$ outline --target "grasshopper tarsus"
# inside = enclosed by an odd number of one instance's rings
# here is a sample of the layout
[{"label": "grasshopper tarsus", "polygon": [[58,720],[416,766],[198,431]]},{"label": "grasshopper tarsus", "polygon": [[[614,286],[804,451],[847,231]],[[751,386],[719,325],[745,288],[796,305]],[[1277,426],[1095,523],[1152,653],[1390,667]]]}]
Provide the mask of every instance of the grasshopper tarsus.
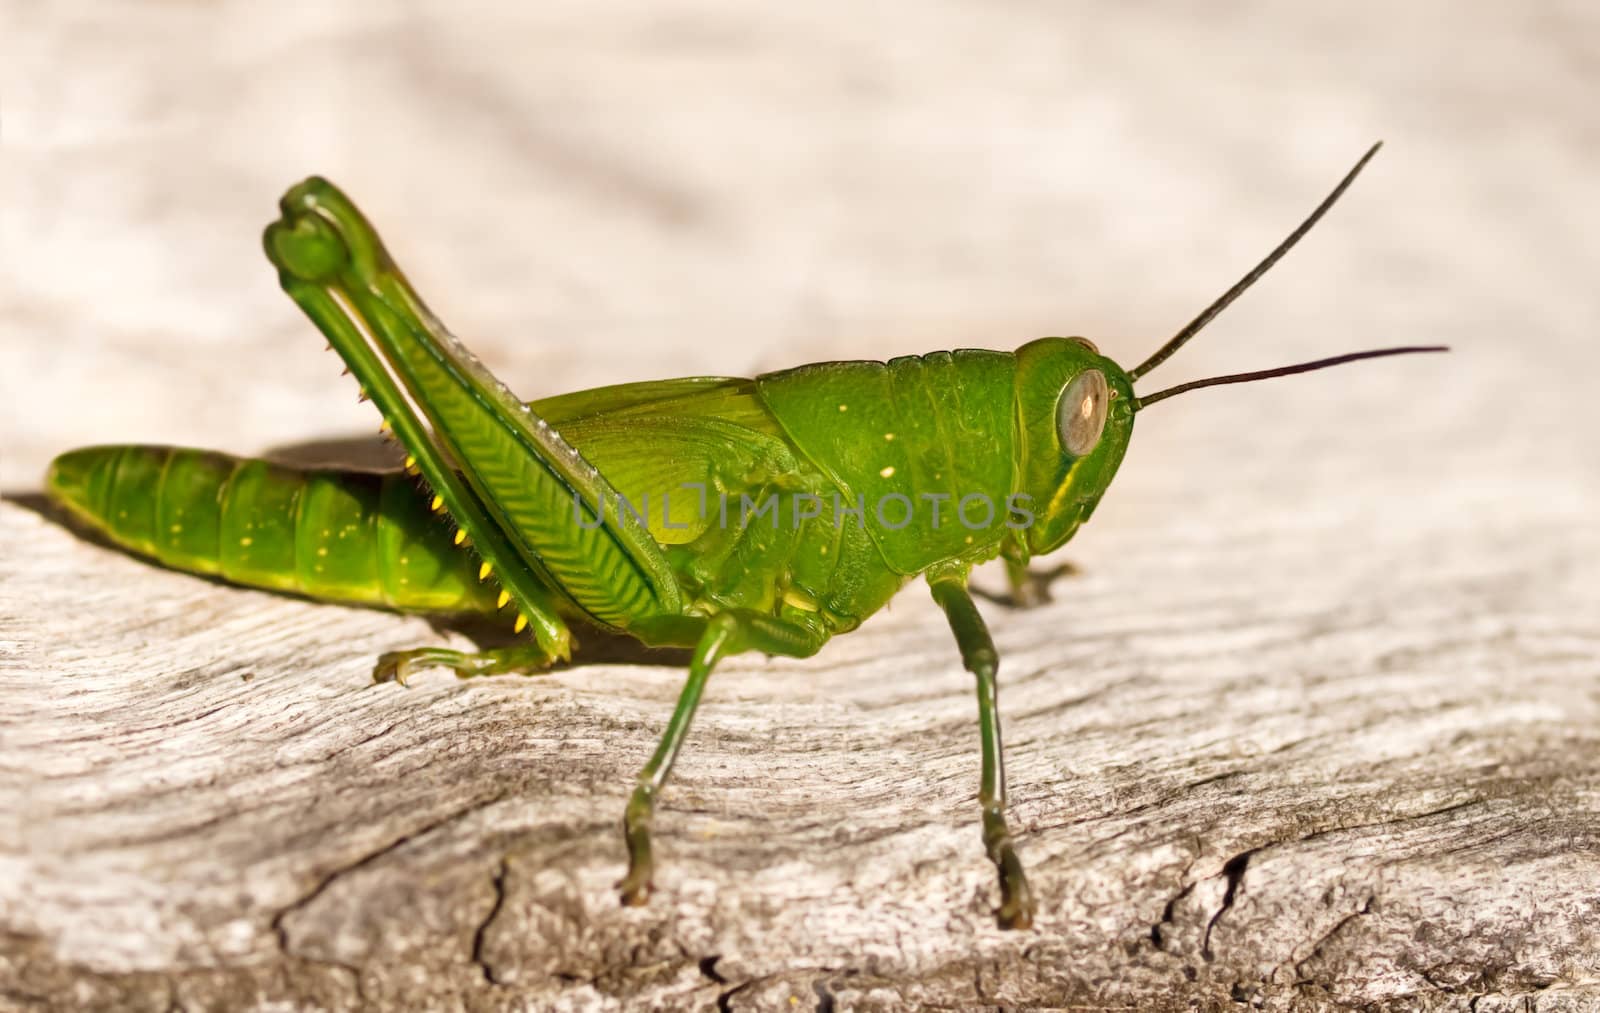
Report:
[{"label": "grasshopper tarsus", "polygon": [[631,869],[615,886],[618,891],[620,905],[627,907],[640,907],[647,906],[653,890],[653,884],[648,873],[637,876]]},{"label": "grasshopper tarsus", "polygon": [[374,682],[379,683],[394,681],[403,686],[413,672],[428,668],[447,668],[453,670],[458,679],[465,679],[515,672],[530,676],[547,674],[555,659],[537,644],[524,643],[472,653],[434,646],[385,653],[380,656],[374,669]]},{"label": "grasshopper tarsus", "polygon": [[1008,838],[1000,847],[999,856],[996,860],[1002,902],[996,913],[997,925],[1003,929],[1026,929],[1032,927],[1035,913],[1035,903],[1025,873],[1012,845]]},{"label": "grasshopper tarsus", "polygon": [[651,836],[654,790],[648,783],[640,783],[635,789],[626,808],[623,824],[623,835],[628,857],[628,867],[624,877],[615,884],[622,905],[630,907],[644,906],[653,890],[653,849]]}]

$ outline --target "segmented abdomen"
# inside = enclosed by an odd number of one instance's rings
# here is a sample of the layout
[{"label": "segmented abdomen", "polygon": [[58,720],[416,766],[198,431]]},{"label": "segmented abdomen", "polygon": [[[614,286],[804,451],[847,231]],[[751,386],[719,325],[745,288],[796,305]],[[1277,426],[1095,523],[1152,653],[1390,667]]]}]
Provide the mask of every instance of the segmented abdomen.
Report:
[{"label": "segmented abdomen", "polygon": [[128,445],[84,448],[64,454],[52,463],[48,483],[52,496],[117,544],[181,570],[217,576],[236,583],[325,599],[425,612],[493,612],[497,588],[478,582],[478,560],[453,544],[451,527],[429,511],[425,496],[404,472],[371,472],[299,468],[208,451],[154,446]]}]

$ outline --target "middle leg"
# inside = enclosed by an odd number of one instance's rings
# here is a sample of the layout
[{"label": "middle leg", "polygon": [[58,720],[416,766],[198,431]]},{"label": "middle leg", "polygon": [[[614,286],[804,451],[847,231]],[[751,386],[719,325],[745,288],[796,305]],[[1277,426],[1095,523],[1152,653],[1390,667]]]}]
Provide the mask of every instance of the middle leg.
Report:
[{"label": "middle leg", "polygon": [[777,620],[765,615],[729,610],[710,619],[694,650],[688,677],[659,746],[639,774],[625,811],[624,835],[629,857],[628,872],[618,884],[623,905],[636,906],[646,903],[651,892],[654,864],[651,830],[656,799],[664,785],[687,732],[712,669],[724,657],[752,649],[771,655],[805,657],[815,653],[827,639],[826,633]]},{"label": "middle leg", "polygon": [[963,569],[928,574],[932,595],[944,610],[963,657],[964,664],[976,676],[982,757],[979,796],[982,815],[983,838],[988,856],[997,869],[1001,891],[1001,905],[997,914],[1001,928],[1024,928],[1031,927],[1035,905],[1005,817],[1006,793],[996,679],[999,658],[990,636],[966,586],[967,572]]}]

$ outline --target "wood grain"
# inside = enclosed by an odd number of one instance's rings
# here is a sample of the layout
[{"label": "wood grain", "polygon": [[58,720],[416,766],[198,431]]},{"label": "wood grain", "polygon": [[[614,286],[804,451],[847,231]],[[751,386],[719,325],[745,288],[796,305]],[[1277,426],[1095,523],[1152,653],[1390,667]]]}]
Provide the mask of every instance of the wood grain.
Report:
[{"label": "wood grain", "polygon": [[[119,1009],[876,1009],[973,1007],[1576,1010],[1600,1007],[1600,490],[1592,377],[1599,365],[1594,16],[1579,2],[1494,10],[1454,5],[981,7],[945,2],[864,12],[838,3],[768,12],[707,0],[678,8],[490,5],[470,18],[430,3],[380,17],[357,9],[133,4],[89,23],[63,9],[0,0],[5,23],[5,394],[0,412],[0,1006]],[[1041,333],[1086,333],[1123,362],[1137,360],[1272,245],[1377,135],[1390,146],[1310,242],[1157,377],[1158,384],[1386,343],[1448,341],[1455,354],[1191,395],[1142,415],[1127,465],[1042,609],[983,604],[999,645],[1013,823],[1041,905],[1034,932],[1001,933],[977,824],[975,700],[943,621],[921,585],[809,662],[739,657],[719,670],[658,816],[659,895],[639,911],[616,905],[624,792],[666,721],[682,670],[625,653],[542,677],[368,685],[379,651],[464,638],[421,621],[244,591],[145,565],[74,535],[36,495],[49,456],[76,444],[143,439],[247,452],[369,429],[376,422],[276,286],[254,243],[279,191],[304,173],[324,171],[361,199],[431,302],[498,373],[529,397],[602,382],[964,346],[1012,347]]]}]

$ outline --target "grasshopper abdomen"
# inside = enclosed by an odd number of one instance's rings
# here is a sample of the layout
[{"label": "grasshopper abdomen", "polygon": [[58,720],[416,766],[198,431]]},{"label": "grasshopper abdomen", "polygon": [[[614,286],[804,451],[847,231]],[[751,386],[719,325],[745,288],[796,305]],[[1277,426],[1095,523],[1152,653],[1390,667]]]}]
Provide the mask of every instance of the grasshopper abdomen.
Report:
[{"label": "grasshopper abdomen", "polygon": [[48,481],[50,491],[78,518],[116,544],[178,569],[220,577],[235,583],[331,600],[420,612],[494,612],[497,589],[477,581],[478,562],[454,543],[452,529],[431,513],[414,480],[403,473],[306,468],[200,450],[144,445],[89,447],[62,455],[53,462]]}]

